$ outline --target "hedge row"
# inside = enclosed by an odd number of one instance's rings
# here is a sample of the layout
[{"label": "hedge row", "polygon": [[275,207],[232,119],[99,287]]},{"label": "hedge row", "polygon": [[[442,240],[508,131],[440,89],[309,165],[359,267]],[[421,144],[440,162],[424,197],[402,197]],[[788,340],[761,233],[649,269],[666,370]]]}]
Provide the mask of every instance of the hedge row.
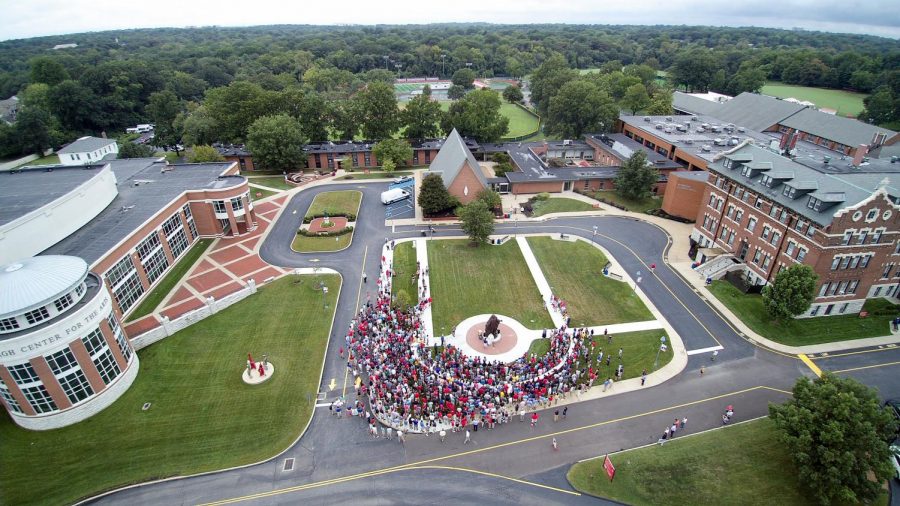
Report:
[{"label": "hedge row", "polygon": [[326,231],[314,233],[309,232],[309,230],[305,229],[298,229],[297,235],[301,235],[307,237],[329,237],[340,236],[352,232],[354,228],[353,226],[349,226],[337,231]]},{"label": "hedge row", "polygon": [[[354,213],[343,213],[337,212],[339,213],[329,213],[328,216],[329,218],[338,217],[345,217],[350,222],[355,222],[357,217]],[[319,213],[313,215],[305,216],[302,223],[308,224],[313,220],[317,218],[324,218],[326,215],[323,213]]]}]

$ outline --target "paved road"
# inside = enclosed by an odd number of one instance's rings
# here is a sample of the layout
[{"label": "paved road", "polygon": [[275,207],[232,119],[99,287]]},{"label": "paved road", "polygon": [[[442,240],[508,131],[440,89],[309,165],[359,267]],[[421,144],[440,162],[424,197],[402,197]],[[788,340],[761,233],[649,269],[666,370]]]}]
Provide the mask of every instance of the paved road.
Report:
[{"label": "paved road", "polygon": [[[444,444],[435,437],[411,436],[405,445],[367,436],[363,420],[331,418],[326,407],[318,409],[304,437],[281,456],[261,464],[216,474],[159,483],[115,493],[97,501],[110,504],[193,504],[220,501],[266,504],[331,504],[352,501],[362,504],[533,503],[562,504],[605,503],[589,497],[573,495],[563,476],[569,464],[580,459],[651,443],[675,417],[688,417],[688,432],[719,426],[724,405],[735,404],[737,420],[766,416],[769,402],[785,402],[796,377],[813,373],[795,357],[764,350],[747,341],[662,260],[669,241],[664,231],[653,225],[622,217],[559,218],[539,224],[497,225],[497,233],[565,233],[596,241],[608,250],[629,273],[643,272],[641,288],[682,337],[688,350],[724,345],[714,364],[707,354],[692,355],[684,372],[661,386],[573,405],[566,420],[554,424],[546,412],[535,430],[515,420],[505,427],[473,433],[473,444],[463,445],[462,434],[450,434]],[[326,360],[322,390],[334,379],[338,385],[329,397],[344,391],[345,365],[337,353],[345,327],[374,285],[361,283],[363,270],[370,280],[377,279],[381,247],[386,239],[420,236],[422,227],[384,227],[384,210],[378,198],[387,183],[319,186],[295,195],[273,228],[259,252],[264,260],[283,267],[331,267],[344,276],[335,325]],[[338,189],[358,189],[365,193],[351,247],[334,254],[298,254],[288,248],[300,220],[316,193]],[[823,370],[839,371],[877,387],[884,397],[900,397],[900,348],[813,358]],[[435,236],[461,236],[456,226],[438,226]],[[286,458],[294,458],[293,470],[283,470]],[[550,440],[556,436],[561,449],[553,453]],[[650,263],[658,265],[655,274],[648,275]],[[707,366],[702,378],[697,369]]]}]

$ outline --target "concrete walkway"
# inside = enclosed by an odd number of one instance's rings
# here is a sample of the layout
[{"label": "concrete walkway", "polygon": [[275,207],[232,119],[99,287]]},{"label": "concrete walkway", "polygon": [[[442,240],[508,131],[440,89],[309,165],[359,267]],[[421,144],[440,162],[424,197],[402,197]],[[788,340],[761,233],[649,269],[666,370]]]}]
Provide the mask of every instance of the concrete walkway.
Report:
[{"label": "concrete walkway", "polygon": [[[427,242],[426,238],[419,238],[414,240],[414,246],[416,250],[416,256],[419,267],[419,275],[417,283],[417,295],[416,300],[426,299],[431,297],[431,287],[429,275],[428,261]],[[433,325],[431,304],[427,304],[420,314],[420,319],[423,331],[425,334],[428,345],[433,346],[439,343],[440,339],[435,340]]]},{"label": "concrete walkway", "polygon": [[565,319],[559,310],[553,306],[552,302],[553,294],[551,288],[544,275],[525,237],[517,236],[516,241],[522,253],[526,263],[538,288],[545,306],[554,324],[554,327],[558,329],[565,324]]}]

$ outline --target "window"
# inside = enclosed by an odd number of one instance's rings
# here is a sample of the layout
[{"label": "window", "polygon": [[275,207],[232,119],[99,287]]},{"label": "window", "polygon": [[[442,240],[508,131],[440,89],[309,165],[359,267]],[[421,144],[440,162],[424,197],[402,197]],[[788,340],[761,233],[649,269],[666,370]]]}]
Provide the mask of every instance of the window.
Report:
[{"label": "window", "polygon": [[761,198],[757,197],[754,206],[757,209],[761,209],[762,207],[763,201]]},{"label": "window", "polygon": [[841,314],[845,313],[849,306],[849,303],[844,303],[840,306],[839,310],[839,314]]},{"label": "window", "polygon": [[73,301],[71,294],[67,294],[54,301],[55,308],[56,306],[57,311],[62,312],[67,308],[72,305]]},{"label": "window", "polygon": [[724,225],[721,229],[720,235],[719,239],[720,239],[724,240],[728,231],[728,227],[724,227]]},{"label": "window", "polygon": [[794,198],[796,194],[796,188],[793,187],[786,184],[782,190],[782,195],[787,197],[790,198]]},{"label": "window", "polygon": [[860,256],[859,255],[855,255],[851,257],[851,259],[848,268],[853,269],[857,268],[859,264],[860,260]]},{"label": "window", "polygon": [[768,269],[769,266],[771,261],[771,255],[765,253],[763,263],[762,265],[763,269]]},{"label": "window", "polygon": [[864,244],[869,232],[868,230],[861,230],[858,236],[858,240],[857,244]]},{"label": "window", "polygon": [[107,283],[112,287],[113,287],[135,270],[132,260],[130,256],[126,256],[121,260],[108,271],[106,275]]},{"label": "window", "polygon": [[824,297],[831,283],[827,282],[823,284],[819,292],[818,297]]},{"label": "window", "polygon": [[772,245],[776,245],[779,241],[781,237],[781,233],[777,231],[773,232],[772,237],[770,243]]},{"label": "window", "polygon": [[847,292],[847,293],[851,294],[855,294],[858,286],[859,282],[858,280],[852,280],[848,283]]},{"label": "window", "polygon": [[167,237],[171,236],[173,233],[182,228],[182,223],[179,215],[176,213],[164,222],[163,227],[162,226],[165,236]]},{"label": "window", "polygon": [[70,374],[58,379],[58,380],[69,400],[74,404],[84,400],[93,395],[93,390],[82,370],[78,369]]},{"label": "window", "polygon": [[733,245],[735,238],[735,232],[733,231],[731,231],[727,242],[728,246]]},{"label": "window", "polygon": [[87,335],[82,337],[82,341],[88,351],[89,355],[94,356],[104,348],[107,346],[106,342],[103,337],[100,329],[96,329]]},{"label": "window", "polygon": [[878,209],[872,209],[867,213],[866,218],[866,222],[870,222],[875,220],[878,214]]},{"label": "window", "polygon": [[193,220],[192,214],[191,211],[189,204],[185,204],[182,208],[182,211],[185,217],[189,220]]},{"label": "window", "polygon": [[413,165],[418,165],[419,163],[419,151],[417,150],[414,151],[413,160]]},{"label": "window", "polygon": [[173,257],[177,258],[188,248],[188,241],[183,227],[177,230],[172,236],[167,238]]},{"label": "window", "polygon": [[820,307],[821,306],[815,305],[817,306],[813,306],[811,312],[810,311],[810,316],[815,316],[818,314]]},{"label": "window", "polygon": [[848,283],[849,282],[845,280],[840,283],[838,287],[838,292],[837,290],[838,295],[844,295],[846,292],[846,288]]},{"label": "window", "polygon": [[717,211],[721,211],[724,201],[723,199],[718,199],[717,203],[716,208]]},{"label": "window", "polygon": [[12,411],[17,413],[21,413],[23,412],[18,402],[12,395],[5,384],[0,379],[0,395]]},{"label": "window", "polygon": [[798,248],[797,259],[800,263],[801,262],[805,259],[807,252],[806,248]]},{"label": "window", "polygon": [[806,236],[810,238],[814,236],[817,229],[811,224],[810,224],[806,231]]},{"label": "window", "polygon": [[752,216],[751,216],[748,221],[747,229],[751,232],[753,232],[756,226],[757,222],[757,218]]},{"label": "window", "polygon": [[886,265],[885,265],[882,273],[881,278],[886,278],[890,277],[890,273],[893,268],[894,264],[890,263]]},{"label": "window", "polygon": [[796,245],[797,244],[792,241],[788,241],[787,248],[786,246],[785,253],[790,256],[792,255]]},{"label": "window", "polygon": [[86,288],[85,287],[85,283],[82,283],[77,286],[75,291],[77,297],[81,297],[85,292]]},{"label": "window", "polygon": [[788,220],[789,215],[787,211],[784,209],[782,209],[778,217],[778,221],[783,224],[786,224]]},{"label": "window", "polygon": [[158,233],[153,231],[140,243],[136,249],[139,257],[142,261],[155,252],[161,245]]},{"label": "window", "polygon": [[[836,270],[841,261],[841,257],[835,256],[833,259],[831,266],[831,270]],[[844,257],[845,261],[848,257]]]},{"label": "window", "polygon": [[870,255],[864,255],[861,257],[860,268],[866,268],[868,265],[872,257],[872,255],[868,254]]},{"label": "window", "polygon": [[25,318],[29,325],[33,325],[44,320],[49,318],[49,313],[46,307],[41,307],[34,310],[25,313]]},{"label": "window", "polygon": [[738,209],[736,212],[734,220],[735,222],[739,223],[743,220],[742,219],[744,212],[742,209]]},{"label": "window", "polygon": [[243,210],[243,200],[239,197],[235,197],[231,199],[231,206],[232,208],[235,212]]},{"label": "window", "polygon": [[16,365],[7,367],[16,384],[21,385],[41,381],[31,364],[26,362],[26,363]]},{"label": "window", "polygon": [[761,250],[757,247],[753,256],[752,262],[755,264],[759,265],[761,256]]},{"label": "window", "polygon": [[14,317],[9,317],[11,318],[6,318],[0,319],[0,331],[9,331],[17,329],[20,327],[18,320]]},{"label": "window", "polygon": [[113,289],[113,293],[122,311],[126,312],[143,293],[144,288],[137,274],[137,270],[132,270],[128,278],[124,279],[118,286]]},{"label": "window", "polygon": [[223,201],[215,200],[217,201],[213,201],[214,208],[214,212],[217,214],[222,214],[227,213],[225,202]]},{"label": "window", "polygon": [[37,414],[55,411],[58,409],[55,403],[47,391],[43,384],[39,384],[39,385],[22,389],[23,394]]},{"label": "window", "polygon": [[853,230],[849,230],[844,232],[844,234],[841,241],[841,245],[848,245],[851,239],[853,234]]},{"label": "window", "polygon": [[726,215],[729,219],[733,219],[735,209],[733,205],[729,205],[727,210]]},{"label": "window", "polygon": [[107,319],[109,325],[112,330],[117,344],[126,361],[129,362],[132,355],[133,350],[127,341],[120,326],[111,312]]},{"label": "window", "polygon": [[46,358],[48,364],[54,375],[59,375],[65,373],[69,370],[78,366],[78,364],[70,348],[69,347],[52,354]]},{"label": "window", "polygon": [[838,283],[832,282],[831,284],[830,282],[830,287],[827,296],[834,296],[837,291],[838,285]]},{"label": "window", "polygon": [[106,348],[104,352],[93,359],[94,364],[105,384],[109,384],[111,382],[118,376],[121,371],[110,349]]},{"label": "window", "polygon": [[154,283],[168,267],[168,260],[164,251],[160,248],[149,258],[143,262],[143,266],[150,284]]},{"label": "window", "polygon": [[878,229],[873,232],[871,243],[872,244],[877,244],[880,242],[884,229]]},{"label": "window", "polygon": [[811,196],[810,196],[807,203],[807,208],[811,209],[815,211],[819,211],[821,207],[822,201]]},{"label": "window", "polygon": [[762,230],[761,237],[762,239],[767,240],[769,236],[772,228],[767,225],[765,225]]},{"label": "window", "polygon": [[430,163],[431,159],[431,152],[429,151],[425,151],[425,162],[426,164]]}]

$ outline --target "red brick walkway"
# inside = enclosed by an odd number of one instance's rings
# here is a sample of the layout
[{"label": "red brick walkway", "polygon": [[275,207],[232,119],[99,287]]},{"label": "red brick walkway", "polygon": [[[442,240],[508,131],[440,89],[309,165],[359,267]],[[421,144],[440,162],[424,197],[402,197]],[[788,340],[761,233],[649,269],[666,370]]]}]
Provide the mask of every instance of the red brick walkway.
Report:
[{"label": "red brick walkway", "polygon": [[516,332],[512,328],[501,322],[499,325],[499,330],[501,337],[500,341],[495,341],[491,347],[485,346],[478,335],[484,328],[486,321],[469,328],[466,337],[466,342],[470,347],[479,352],[488,355],[498,355],[512,350],[518,340]]}]

